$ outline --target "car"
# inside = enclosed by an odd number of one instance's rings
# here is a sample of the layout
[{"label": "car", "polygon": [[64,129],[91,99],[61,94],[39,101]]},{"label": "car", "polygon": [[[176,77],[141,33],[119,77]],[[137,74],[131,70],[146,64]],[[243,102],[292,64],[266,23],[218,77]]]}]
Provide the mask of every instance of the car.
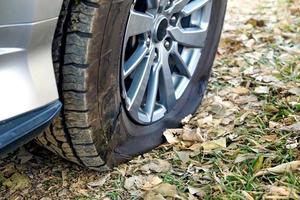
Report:
[{"label": "car", "polygon": [[154,148],[164,142],[163,133],[166,129],[179,127],[182,119],[195,112],[203,99],[220,38],[226,10],[227,0],[120,0],[116,1],[104,0],[12,0],[0,2],[0,154],[5,154],[35,138],[38,143],[53,152],[68,160],[91,169],[104,170],[114,167]]}]

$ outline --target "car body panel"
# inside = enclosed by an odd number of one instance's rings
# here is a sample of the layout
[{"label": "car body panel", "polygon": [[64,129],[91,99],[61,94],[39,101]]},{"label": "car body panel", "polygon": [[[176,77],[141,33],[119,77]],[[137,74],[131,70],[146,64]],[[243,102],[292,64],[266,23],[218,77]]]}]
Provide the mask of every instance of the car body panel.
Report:
[{"label": "car body panel", "polygon": [[0,1],[0,122],[2,122],[42,107],[58,99],[58,94],[52,61],[51,47],[58,17],[62,4],[62,0],[11,0],[7,1]]},{"label": "car body panel", "polygon": [[62,4],[62,0],[0,0],[0,25],[9,25],[16,24],[31,23],[45,20],[58,17]]},{"label": "car body panel", "polygon": [[9,120],[4,122],[0,123],[0,157],[14,150],[18,147],[25,144],[40,134],[51,122],[54,117],[57,116],[61,108],[61,101],[57,100],[43,107]]}]

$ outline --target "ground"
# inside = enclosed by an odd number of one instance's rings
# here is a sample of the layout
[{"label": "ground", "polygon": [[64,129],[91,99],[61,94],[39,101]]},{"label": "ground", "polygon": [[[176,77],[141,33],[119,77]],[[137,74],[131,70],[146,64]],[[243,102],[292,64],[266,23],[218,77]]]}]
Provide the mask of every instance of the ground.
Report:
[{"label": "ground", "polygon": [[223,34],[207,94],[202,105],[194,116],[189,116],[183,120],[181,129],[169,130],[164,133],[168,143],[121,166],[110,172],[101,173],[85,169],[68,162],[45,150],[32,144],[22,148],[8,157],[0,161],[0,199],[80,199],[84,200],[95,199],[190,199],[300,199],[300,0],[230,0]]}]

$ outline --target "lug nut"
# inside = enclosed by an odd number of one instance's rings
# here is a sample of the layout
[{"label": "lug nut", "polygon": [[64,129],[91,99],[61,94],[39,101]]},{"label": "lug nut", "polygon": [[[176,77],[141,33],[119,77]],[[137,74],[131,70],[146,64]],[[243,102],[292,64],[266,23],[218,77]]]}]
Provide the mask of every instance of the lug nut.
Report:
[{"label": "lug nut", "polygon": [[170,42],[166,40],[164,44],[165,48],[168,49],[170,48]]},{"label": "lug nut", "polygon": [[169,8],[170,7],[172,3],[171,0],[169,0],[167,3],[167,8]]},{"label": "lug nut", "polygon": [[174,25],[175,25],[177,21],[177,17],[176,16],[172,16],[170,20],[171,24]]},{"label": "lug nut", "polygon": [[149,46],[150,46],[151,40],[149,37],[146,39],[146,45]]}]

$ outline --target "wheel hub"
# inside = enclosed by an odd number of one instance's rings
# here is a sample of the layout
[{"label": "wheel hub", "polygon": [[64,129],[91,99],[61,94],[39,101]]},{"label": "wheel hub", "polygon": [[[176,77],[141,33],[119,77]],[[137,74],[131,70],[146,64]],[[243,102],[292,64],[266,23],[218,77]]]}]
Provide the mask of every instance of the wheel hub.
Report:
[{"label": "wheel hub", "polygon": [[158,23],[157,22],[155,28],[153,32],[154,32],[154,37],[156,40],[156,42],[161,42],[166,37],[167,33],[167,29],[169,24],[167,18],[166,18],[163,16],[159,18]]},{"label": "wheel hub", "polygon": [[187,87],[196,69],[206,39],[212,4],[212,0],[144,0],[135,0],[130,11],[123,47],[123,55],[121,71],[122,96],[124,100],[128,114],[137,123],[146,125],[157,121],[161,119],[171,110],[183,94]]}]

